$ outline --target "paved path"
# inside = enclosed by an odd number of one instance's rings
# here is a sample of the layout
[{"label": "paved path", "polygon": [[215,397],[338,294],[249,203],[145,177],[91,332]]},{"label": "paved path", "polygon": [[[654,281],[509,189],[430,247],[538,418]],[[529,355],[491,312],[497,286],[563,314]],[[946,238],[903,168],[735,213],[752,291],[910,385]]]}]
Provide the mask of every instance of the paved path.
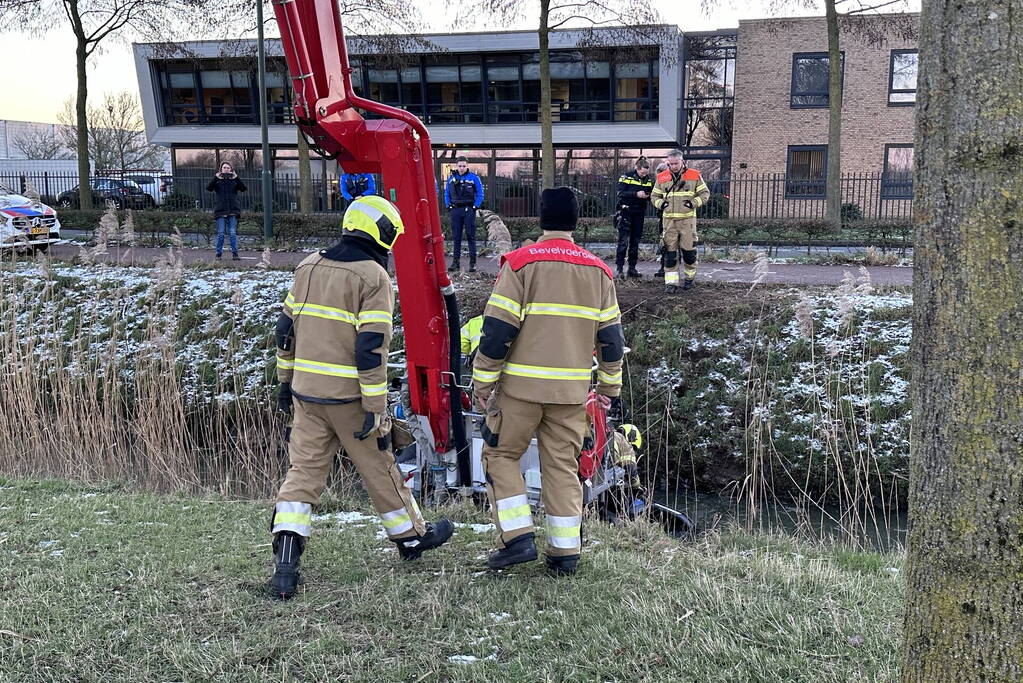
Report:
[{"label": "paved path", "polygon": [[[847,271],[858,276],[859,268],[855,266],[833,266],[790,264],[772,264],[763,282],[767,284],[795,284],[818,285],[839,284]],[[700,264],[700,280],[719,282],[752,282],[755,277],[753,264],[717,262]],[[184,264],[214,264],[227,268],[253,268],[262,261],[262,251],[240,251],[241,261],[232,261],[229,255],[221,262],[215,261],[213,250],[185,248],[180,251]],[[97,257],[111,263],[149,265],[166,256],[168,250],[157,248],[137,248],[130,251],[111,246],[108,255]],[[912,267],[867,267],[874,285],[912,285]],[[309,254],[301,252],[270,252],[270,265],[277,268],[294,267]],[[51,247],[50,254],[55,260],[78,260],[79,246],[60,243]],[[482,258],[478,264],[480,272],[497,274],[498,260],[490,258]],[[659,266],[652,262],[641,262],[637,269],[649,279]]]}]

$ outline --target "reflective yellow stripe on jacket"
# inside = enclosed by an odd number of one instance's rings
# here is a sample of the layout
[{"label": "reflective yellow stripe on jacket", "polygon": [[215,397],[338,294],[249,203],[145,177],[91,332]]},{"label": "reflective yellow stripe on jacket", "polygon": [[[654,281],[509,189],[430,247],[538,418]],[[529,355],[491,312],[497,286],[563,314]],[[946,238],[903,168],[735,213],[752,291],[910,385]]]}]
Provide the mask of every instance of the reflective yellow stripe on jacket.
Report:
[{"label": "reflective yellow stripe on jacket", "polygon": [[357,327],[364,324],[376,322],[388,324],[392,324],[392,316],[385,311],[375,310],[363,311],[357,315],[350,311],[339,308],[305,302],[297,303],[290,292],[285,301],[285,306],[290,312],[292,316],[310,316],[347,323]]},{"label": "reflective yellow stripe on jacket", "polygon": [[335,364],[316,361],[307,359],[295,358],[293,362],[293,366],[296,372],[305,372],[322,375],[358,379],[359,375],[358,369],[354,366]]},{"label": "reflective yellow stripe on jacket", "polygon": [[488,300],[488,304],[504,310],[519,318],[522,318],[522,309],[520,304],[507,297],[493,293]]},{"label": "reflective yellow stripe on jacket", "polygon": [[613,320],[620,314],[617,306],[602,310],[596,308],[559,303],[529,303],[524,310],[524,316],[533,315],[547,315],[573,317],[602,322]]},{"label": "reflective yellow stripe on jacket", "polygon": [[591,377],[591,368],[570,368],[550,367],[507,363],[503,369],[504,374],[537,379],[580,381],[589,381]]}]

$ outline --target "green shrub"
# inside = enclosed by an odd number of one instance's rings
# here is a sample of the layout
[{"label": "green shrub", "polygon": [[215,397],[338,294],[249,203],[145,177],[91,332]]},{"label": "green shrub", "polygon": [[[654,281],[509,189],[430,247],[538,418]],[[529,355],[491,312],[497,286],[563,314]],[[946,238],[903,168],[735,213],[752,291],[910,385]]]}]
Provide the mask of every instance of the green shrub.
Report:
[{"label": "green shrub", "polygon": [[697,209],[697,216],[701,219],[718,219],[727,218],[729,214],[729,199],[724,194],[718,193],[714,193],[709,198],[706,204]]},{"label": "green shrub", "polygon": [[174,190],[165,196],[161,209],[165,211],[194,211],[196,206],[196,198],[190,194],[176,190]]},{"label": "green shrub", "polygon": [[862,210],[858,204],[852,203],[843,203],[841,206],[841,211],[840,215],[842,224],[844,225],[851,222],[861,221],[864,217]]}]

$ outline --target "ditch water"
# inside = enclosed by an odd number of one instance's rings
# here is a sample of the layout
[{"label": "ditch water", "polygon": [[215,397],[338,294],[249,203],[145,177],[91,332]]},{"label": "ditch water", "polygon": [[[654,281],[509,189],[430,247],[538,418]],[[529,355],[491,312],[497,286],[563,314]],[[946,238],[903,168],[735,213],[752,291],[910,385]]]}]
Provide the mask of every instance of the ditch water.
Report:
[{"label": "ditch water", "polygon": [[755,511],[751,511],[745,501],[738,501],[734,498],[717,494],[678,490],[669,492],[662,490],[656,496],[656,502],[686,513],[700,530],[726,527],[732,524],[747,529],[766,531],[779,531],[811,539],[829,541],[841,541],[882,552],[899,550],[905,546],[908,523],[907,511],[877,507],[859,510],[855,517],[835,507],[798,506],[777,501],[762,502]]}]

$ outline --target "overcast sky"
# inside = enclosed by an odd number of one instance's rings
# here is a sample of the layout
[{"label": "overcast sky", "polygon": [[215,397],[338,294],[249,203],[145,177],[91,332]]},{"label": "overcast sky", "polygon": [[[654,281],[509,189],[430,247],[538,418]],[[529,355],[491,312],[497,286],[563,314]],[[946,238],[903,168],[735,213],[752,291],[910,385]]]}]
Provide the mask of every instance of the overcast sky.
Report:
[{"label": "overcast sky", "polygon": [[[60,26],[48,34],[29,36],[8,32],[0,34],[0,62],[6,66],[0,73],[0,119],[55,122],[65,100],[75,93],[74,39],[66,27]],[[704,30],[738,26],[738,20],[765,17],[766,0],[723,0],[719,4],[722,8],[708,14],[701,12],[700,0],[652,0],[651,5],[658,8],[665,23],[678,24],[683,30]],[[109,43],[103,54],[93,57],[89,72],[90,102],[98,101],[104,92],[127,90],[137,91],[137,80],[130,46],[124,43]],[[460,29],[449,25],[445,8],[451,5],[445,0],[420,0],[424,17],[441,17],[424,26],[424,32],[444,32]],[[487,30],[504,29],[529,29],[535,26],[536,18],[523,19],[520,25],[500,27],[486,26]],[[920,0],[909,0],[913,10],[919,10]],[[807,10],[803,9],[789,13],[793,15],[807,15]],[[459,27],[464,30],[481,27]]]}]

